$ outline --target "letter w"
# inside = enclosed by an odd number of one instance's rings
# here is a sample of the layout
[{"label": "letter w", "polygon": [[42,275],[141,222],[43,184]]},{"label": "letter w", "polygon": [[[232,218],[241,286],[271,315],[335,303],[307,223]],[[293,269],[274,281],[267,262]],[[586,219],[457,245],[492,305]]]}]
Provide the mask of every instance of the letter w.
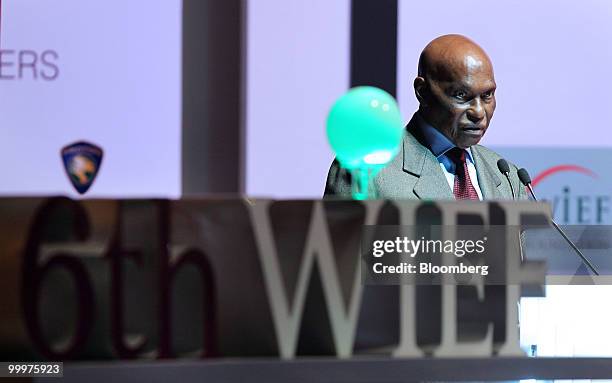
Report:
[{"label": "letter w", "polygon": [[[257,247],[264,274],[263,275],[273,317],[278,347],[282,358],[289,359],[295,356],[301,320],[309,282],[315,261],[319,269],[336,352],[338,357],[350,357],[352,352],[362,294],[359,267],[355,267],[349,306],[345,306],[331,242],[322,201],[313,201],[313,210],[293,298],[290,303],[284,285],[275,242],[273,236],[268,210],[271,201],[257,201],[250,208]],[[366,205],[366,222],[372,222],[371,218],[379,205]],[[359,254],[355,254],[355,262],[359,262]]]}]

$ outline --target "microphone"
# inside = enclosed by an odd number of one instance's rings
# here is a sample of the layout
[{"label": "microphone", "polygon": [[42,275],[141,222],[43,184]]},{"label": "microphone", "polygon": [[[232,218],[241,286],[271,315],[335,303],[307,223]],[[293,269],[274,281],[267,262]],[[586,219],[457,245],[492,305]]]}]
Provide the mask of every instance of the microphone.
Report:
[{"label": "microphone", "polygon": [[[595,275],[600,275],[596,269],[592,263],[587,259],[581,251],[569,238],[556,222],[551,218],[552,224],[570,246],[578,255],[582,260]],[[531,179],[526,169],[522,168],[518,171],[518,176],[522,184],[527,187],[532,197],[536,201],[538,201],[531,184]]]},{"label": "microphone", "polygon": [[520,168],[517,173],[520,181],[524,185],[529,189],[530,193],[534,199],[534,200],[538,201],[535,195],[531,186],[531,179],[529,174],[527,170],[523,168]]},{"label": "microphone", "polygon": [[497,165],[500,172],[505,175],[506,178],[510,186],[512,196],[513,200],[516,200],[516,197],[514,189],[511,181],[509,176],[510,168],[506,160],[502,158],[501,158],[497,161]]}]

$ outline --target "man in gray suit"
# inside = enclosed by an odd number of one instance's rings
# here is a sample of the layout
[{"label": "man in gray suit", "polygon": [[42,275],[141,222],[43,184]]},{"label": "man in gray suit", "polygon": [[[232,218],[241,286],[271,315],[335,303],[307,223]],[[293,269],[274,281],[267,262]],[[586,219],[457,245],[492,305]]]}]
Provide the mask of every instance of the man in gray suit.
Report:
[{"label": "man in gray suit", "polygon": [[[377,174],[370,186],[369,194],[382,199],[421,199],[426,200],[459,199],[483,200],[512,199],[512,193],[508,182],[498,169],[497,162],[501,157],[494,152],[478,144],[488,128],[496,106],[495,93],[496,85],[491,61],[482,48],[468,38],[458,35],[446,35],[435,39],[426,46],[419,59],[418,74],[414,81],[415,94],[419,102],[419,108],[408,124],[397,156]],[[486,303],[479,302],[473,286],[457,286],[459,334],[480,338],[485,334],[489,321],[495,322],[494,341],[503,343],[505,336],[505,286],[485,286]],[[439,286],[417,286],[417,343],[422,344],[437,344],[440,340],[441,295]],[[351,176],[334,160],[328,175],[325,196],[351,197]],[[518,178],[516,166],[510,164],[510,178],[518,199],[527,199],[526,193]],[[379,305],[384,305],[387,299],[380,299],[381,291],[373,293]]]},{"label": "man in gray suit", "polygon": [[[398,155],[382,170],[377,174],[370,186],[370,193],[377,198],[404,199],[471,199],[475,200],[512,199],[510,186],[498,169],[497,162],[501,157],[494,152],[478,144],[488,128],[496,106],[495,93],[496,85],[491,61],[482,48],[466,37],[459,35],[446,35],[437,38],[428,44],[421,54],[418,66],[418,75],[414,81],[414,90],[420,105],[407,126]],[[340,167],[336,159],[330,168],[324,195],[351,196],[351,175]],[[510,164],[510,178],[519,199],[527,198],[518,178],[516,166]]]}]

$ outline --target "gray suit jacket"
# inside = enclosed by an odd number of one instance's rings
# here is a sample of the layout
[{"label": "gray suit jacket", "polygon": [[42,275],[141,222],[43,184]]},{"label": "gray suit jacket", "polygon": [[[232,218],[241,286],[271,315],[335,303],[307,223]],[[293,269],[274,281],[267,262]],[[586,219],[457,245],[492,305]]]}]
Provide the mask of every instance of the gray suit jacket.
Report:
[{"label": "gray suit jacket", "polygon": [[[437,159],[425,144],[415,115],[407,125],[399,153],[389,164],[376,175],[369,189],[369,193],[378,199],[423,199],[427,200],[454,199],[453,194]],[[471,149],[481,191],[485,200],[506,199],[513,199],[508,182],[498,169],[497,162],[501,157],[496,153],[480,145],[473,145]],[[351,197],[351,178],[349,173],[340,167],[338,161],[334,160],[329,171],[325,191],[325,196],[332,196]],[[516,165],[510,164],[510,178],[518,199],[527,199],[526,193],[518,178]]]}]

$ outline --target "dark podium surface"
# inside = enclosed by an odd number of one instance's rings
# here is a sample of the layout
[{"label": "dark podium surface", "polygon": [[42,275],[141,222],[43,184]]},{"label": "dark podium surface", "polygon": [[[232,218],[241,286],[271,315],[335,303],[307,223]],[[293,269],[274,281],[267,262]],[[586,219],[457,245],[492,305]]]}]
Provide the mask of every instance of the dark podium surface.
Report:
[{"label": "dark podium surface", "polygon": [[290,361],[284,361],[261,359],[227,359],[207,361],[109,362],[65,364],[63,381],[68,382],[156,382],[222,382],[226,383],[241,382],[372,382],[453,381],[515,381],[523,379],[549,380],[554,379],[610,379],[612,375],[612,359],[606,358],[448,358],[396,359],[364,357],[355,357],[349,360],[343,360],[328,358],[303,358]]},{"label": "dark podium surface", "polygon": [[[364,225],[438,225],[457,226],[486,222],[491,226],[517,226],[546,220],[550,213],[547,205],[501,201],[482,204],[400,201],[282,201],[241,199],[143,200],[72,200],[65,198],[17,198],[0,200],[0,284],[9,294],[0,295],[0,307],[4,309],[0,326],[0,353],[12,360],[65,361],[64,382],[406,382],[417,381],[516,381],[524,379],[612,379],[612,358],[520,358],[517,303],[524,292],[520,286],[537,286],[536,296],[543,294],[544,272],[524,283],[482,287],[480,298],[474,285],[460,291],[455,285],[435,286],[372,286],[361,283],[359,246]],[[502,243],[519,250],[518,236],[504,236]],[[413,358],[433,346],[437,357]],[[521,260],[521,271],[532,264]],[[494,357],[467,357],[473,355],[498,355]],[[304,355],[337,355],[341,357]]]}]

